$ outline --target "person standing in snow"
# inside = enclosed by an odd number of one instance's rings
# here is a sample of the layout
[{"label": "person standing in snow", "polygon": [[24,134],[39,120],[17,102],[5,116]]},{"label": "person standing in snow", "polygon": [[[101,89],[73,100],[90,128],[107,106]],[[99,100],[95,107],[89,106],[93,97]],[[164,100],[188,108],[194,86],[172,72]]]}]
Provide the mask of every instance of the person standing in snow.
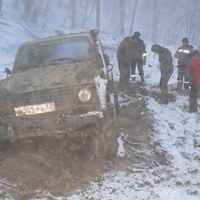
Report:
[{"label": "person standing in snow", "polygon": [[159,87],[160,85],[162,100],[161,98],[161,103],[163,104],[167,104],[168,102],[168,87],[167,85],[170,78],[173,72],[172,54],[171,53],[168,49],[161,46],[157,44],[153,44],[151,48],[151,51],[157,54],[158,54],[159,58],[160,66],[161,75],[160,82]]},{"label": "person standing in snow", "polygon": [[133,80],[135,80],[135,76],[136,64],[141,78],[141,82],[144,82],[144,78],[143,65],[147,64],[146,63],[146,48],[143,40],[140,39],[140,33],[141,32],[135,31],[132,37],[136,42],[132,49],[132,53],[131,68],[131,75],[130,75]]},{"label": "person standing in snow", "polygon": [[190,87],[191,85],[189,96],[189,112],[197,112],[197,95],[200,90],[200,54],[198,50],[194,50],[193,54],[193,58],[190,61],[189,67],[190,69]]},{"label": "person standing in snow", "polygon": [[178,75],[177,79],[178,81],[178,85],[177,85],[179,89],[182,89],[183,83],[183,78],[184,80],[184,88],[188,90],[189,88],[189,59],[192,57],[190,56],[193,51],[193,46],[191,45],[189,45],[189,41],[187,37],[186,37],[182,39],[182,46],[179,47],[174,55],[175,58],[178,58]]},{"label": "person standing in snow", "polygon": [[127,37],[123,39],[119,46],[117,50],[117,55],[118,65],[120,73],[120,77],[119,82],[121,90],[122,89],[127,89],[128,86],[129,88],[130,81],[129,83],[130,72],[131,56],[132,48],[134,45],[135,41],[130,37]]}]

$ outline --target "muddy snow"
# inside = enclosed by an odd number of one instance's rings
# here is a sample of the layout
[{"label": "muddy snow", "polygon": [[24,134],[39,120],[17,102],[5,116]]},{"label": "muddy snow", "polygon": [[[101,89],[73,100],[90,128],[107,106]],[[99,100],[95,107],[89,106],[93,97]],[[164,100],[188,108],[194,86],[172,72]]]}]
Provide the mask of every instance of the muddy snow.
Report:
[{"label": "muddy snow", "polygon": [[[1,188],[3,192],[0,194],[1,198],[5,198],[9,194],[15,199],[26,199],[37,198],[45,191],[51,191],[52,195],[56,196],[60,195],[64,196],[76,191],[76,189],[83,189],[91,181],[97,181],[100,185],[100,180],[105,179],[105,171],[109,174],[116,173],[122,170],[126,175],[135,173],[133,168],[142,169],[147,169],[166,165],[165,157],[165,153],[159,153],[154,146],[151,140],[154,130],[153,126],[154,120],[153,116],[148,112],[146,104],[140,93],[144,93],[146,89],[140,89],[133,85],[130,90],[134,90],[134,94],[130,91],[124,92],[119,91],[120,109],[120,113],[117,117],[116,122],[116,129],[120,134],[118,141],[119,145],[118,156],[115,158],[106,158],[96,159],[91,151],[90,146],[91,141],[87,140],[76,143],[65,138],[39,138],[28,140],[21,140],[14,143],[6,142],[1,144],[0,160]],[[50,194],[42,194],[45,196]]]},{"label": "muddy snow", "polygon": [[[199,199],[199,166],[200,162],[199,151],[199,131],[195,120],[196,114],[186,114],[190,119],[185,118],[182,109],[186,109],[187,105],[186,100],[188,95],[182,95],[177,99],[178,94],[170,96],[170,106],[159,104],[159,90],[149,91],[146,85],[143,85],[139,82],[132,82],[129,91],[118,91],[120,104],[120,113],[117,117],[116,122],[116,128],[119,133],[118,144],[119,142],[118,154],[116,158],[106,158],[96,159],[90,149],[90,141],[85,140],[80,143],[75,143],[65,138],[57,138],[26,140],[14,143],[8,143],[3,145],[0,154],[0,169],[1,181],[0,186],[1,190],[0,197],[3,199],[66,199],[72,200],[79,199],[178,199]],[[157,108],[152,110],[152,104]],[[180,102],[184,102],[183,106]],[[177,116],[177,120],[173,119]]]}]

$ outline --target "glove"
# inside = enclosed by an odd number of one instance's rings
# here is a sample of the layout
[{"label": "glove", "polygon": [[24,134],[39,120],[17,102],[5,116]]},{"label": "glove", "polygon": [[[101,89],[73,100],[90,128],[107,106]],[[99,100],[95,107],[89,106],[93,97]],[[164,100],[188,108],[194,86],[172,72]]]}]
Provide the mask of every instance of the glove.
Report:
[{"label": "glove", "polygon": [[175,58],[179,58],[179,56],[176,52],[174,55]]}]

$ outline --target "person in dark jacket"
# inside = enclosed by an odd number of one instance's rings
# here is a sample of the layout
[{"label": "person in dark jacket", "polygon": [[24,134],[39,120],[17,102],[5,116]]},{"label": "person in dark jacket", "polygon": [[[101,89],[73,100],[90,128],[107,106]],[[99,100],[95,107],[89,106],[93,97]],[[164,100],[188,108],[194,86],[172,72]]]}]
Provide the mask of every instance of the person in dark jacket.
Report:
[{"label": "person in dark jacket", "polygon": [[197,112],[197,95],[200,90],[200,54],[198,50],[195,50],[193,53],[193,57],[190,61],[190,63],[189,65],[191,74],[190,79],[190,84],[191,86],[189,96],[189,112]]},{"label": "person in dark jacket", "polygon": [[140,39],[140,32],[136,31],[133,35],[132,37],[135,41],[135,45],[133,47],[132,52],[131,69],[131,75],[130,75],[133,80],[135,80],[135,76],[136,65],[137,65],[140,77],[141,77],[141,81],[144,82],[144,76],[143,65],[147,64],[146,63],[146,48],[143,40]]},{"label": "person in dark jacket", "polygon": [[131,56],[131,51],[134,44],[134,40],[130,37],[127,37],[123,39],[123,40],[120,44],[117,50],[118,68],[119,66],[120,76],[120,81],[119,79],[120,84],[120,88],[123,89],[127,89],[125,88],[129,87],[130,81],[129,83],[130,71]]},{"label": "person in dark jacket", "polygon": [[174,55],[175,58],[178,58],[178,78],[177,76],[178,84],[178,88],[181,89],[183,85],[183,80],[184,82],[184,88],[188,90],[189,88],[189,59],[192,57],[190,56],[193,51],[193,46],[188,44],[189,42],[188,37],[187,39],[186,37],[182,39],[182,46],[179,47]]},{"label": "person in dark jacket", "polygon": [[161,103],[166,104],[168,103],[168,87],[167,85],[170,78],[173,72],[172,56],[170,51],[168,49],[161,46],[157,44],[155,44],[151,47],[151,51],[157,54],[158,54],[159,58],[160,66],[161,75],[160,82],[160,86],[162,98]]}]

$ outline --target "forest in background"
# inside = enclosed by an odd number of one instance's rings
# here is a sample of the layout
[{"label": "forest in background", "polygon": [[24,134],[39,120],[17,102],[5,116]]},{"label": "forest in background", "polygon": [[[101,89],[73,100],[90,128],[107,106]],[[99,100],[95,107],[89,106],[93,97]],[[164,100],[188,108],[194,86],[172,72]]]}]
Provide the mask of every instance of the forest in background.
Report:
[{"label": "forest in background", "polygon": [[200,12],[200,0],[121,0],[0,0],[1,15],[3,14],[4,6],[15,8],[17,15],[23,18],[26,22],[30,22],[31,26],[40,26],[43,28],[48,27],[52,20],[58,24],[58,27],[66,32],[79,31],[84,31],[94,27],[98,27],[102,33],[110,34],[114,39],[132,35],[134,31],[141,31],[141,38],[147,41],[164,45],[176,45],[181,44],[182,37],[189,37],[190,43],[200,48],[200,28],[199,24]]}]

